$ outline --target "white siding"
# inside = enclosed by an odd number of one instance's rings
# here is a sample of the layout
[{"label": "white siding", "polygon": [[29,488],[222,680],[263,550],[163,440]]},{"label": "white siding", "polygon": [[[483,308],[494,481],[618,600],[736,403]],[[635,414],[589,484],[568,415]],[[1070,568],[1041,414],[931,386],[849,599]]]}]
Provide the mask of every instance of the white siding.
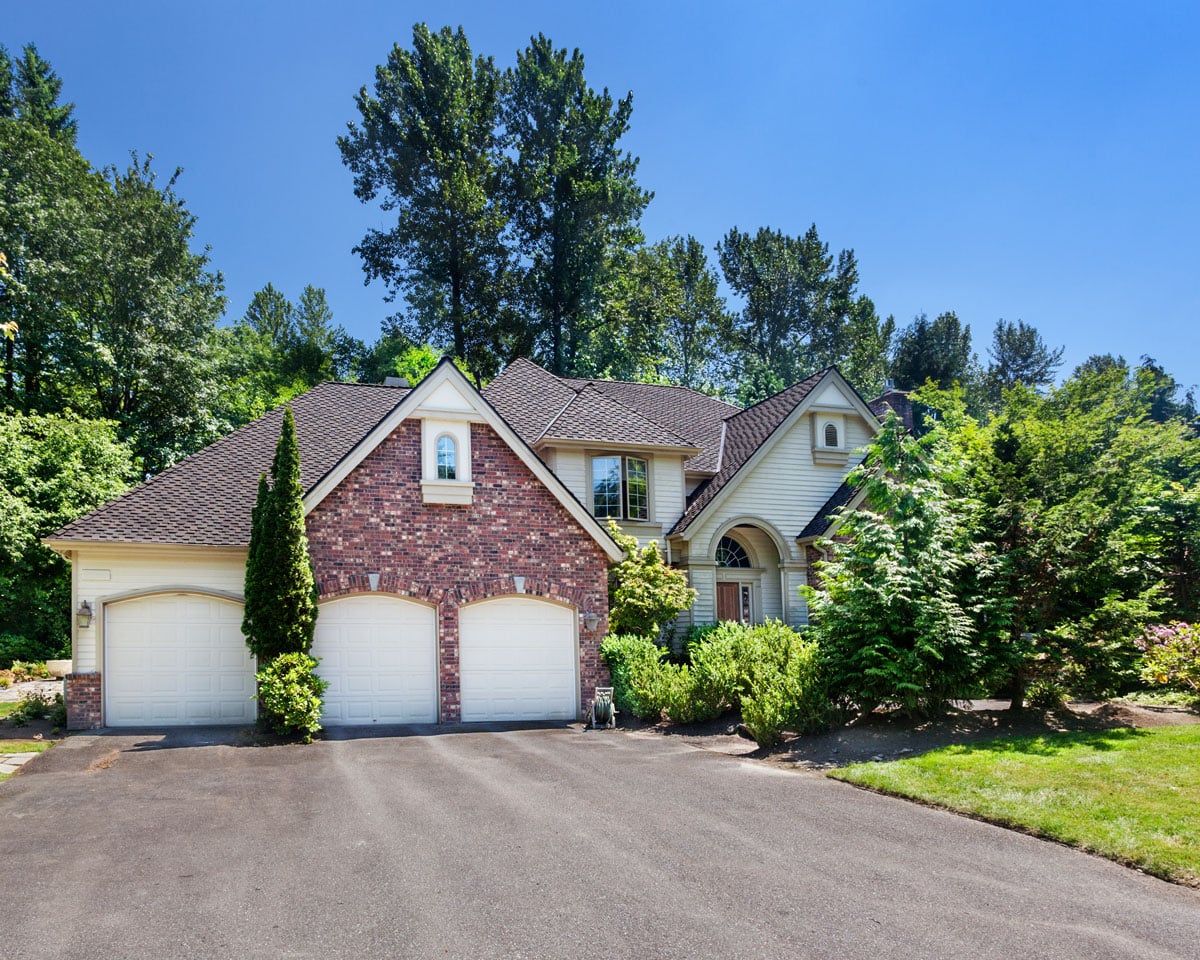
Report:
[{"label": "white siding", "polygon": [[652,521],[662,525],[665,531],[670,529],[682,514],[685,506],[683,462],[682,456],[655,455],[652,459],[651,475]]},{"label": "white siding", "polygon": [[693,567],[688,570],[691,584],[698,592],[697,598],[691,610],[691,623],[702,624],[714,622],[716,618],[715,599],[715,569],[710,567]]},{"label": "white siding", "polygon": [[582,450],[564,448],[553,450],[553,469],[563,483],[590,512],[591,509],[591,497],[587,485],[588,470],[586,456]]},{"label": "white siding", "polygon": [[88,629],[74,628],[74,670],[80,672],[94,671],[101,668],[98,644],[103,614],[102,605],[108,598],[165,587],[195,587],[240,595],[244,586],[245,552],[224,551],[132,549],[120,550],[88,547],[73,553],[73,580],[76,594],[72,599],[72,615],[82,600],[88,600],[94,612],[92,624]]}]

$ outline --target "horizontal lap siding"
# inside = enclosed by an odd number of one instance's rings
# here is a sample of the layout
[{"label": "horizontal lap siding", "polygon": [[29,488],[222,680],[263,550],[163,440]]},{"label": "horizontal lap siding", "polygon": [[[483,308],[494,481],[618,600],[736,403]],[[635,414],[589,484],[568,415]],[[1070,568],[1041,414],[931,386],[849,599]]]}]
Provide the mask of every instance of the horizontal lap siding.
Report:
[{"label": "horizontal lap siding", "polygon": [[213,554],[200,551],[157,551],[151,548],[136,552],[83,548],[74,555],[74,579],[76,594],[72,601],[72,615],[82,599],[90,602],[94,612],[92,624],[88,629],[76,628],[73,669],[78,673],[100,670],[98,643],[100,633],[101,605],[107,598],[130,593],[152,591],[167,586],[183,586],[241,595],[244,584],[245,554]]}]

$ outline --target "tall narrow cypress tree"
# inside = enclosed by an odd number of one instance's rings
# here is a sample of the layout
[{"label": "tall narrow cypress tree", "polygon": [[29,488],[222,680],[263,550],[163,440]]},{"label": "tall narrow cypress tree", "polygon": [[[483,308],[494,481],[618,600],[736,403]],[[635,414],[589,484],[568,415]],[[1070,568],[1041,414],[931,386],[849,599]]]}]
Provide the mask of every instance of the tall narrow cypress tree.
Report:
[{"label": "tall narrow cypress tree", "polygon": [[291,408],[285,408],[283,424],[271,470],[272,484],[268,489],[265,477],[260,478],[258,499],[252,515],[252,531],[247,563],[243,628],[248,647],[263,663],[283,653],[307,652],[312,644],[317,614],[315,579],[306,538],[299,452]]}]

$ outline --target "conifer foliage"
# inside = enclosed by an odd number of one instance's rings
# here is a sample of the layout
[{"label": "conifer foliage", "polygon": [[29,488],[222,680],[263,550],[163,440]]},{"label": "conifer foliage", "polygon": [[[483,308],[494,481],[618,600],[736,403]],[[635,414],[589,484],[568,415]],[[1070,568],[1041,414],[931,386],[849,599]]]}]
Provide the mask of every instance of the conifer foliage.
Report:
[{"label": "conifer foliage", "polygon": [[285,408],[282,428],[271,469],[271,484],[264,475],[260,476],[257,501],[252,514],[252,528],[246,569],[244,617],[242,627],[249,649],[263,664],[284,653],[307,653],[312,644],[317,616],[316,584],[306,538],[299,452],[291,408]]}]

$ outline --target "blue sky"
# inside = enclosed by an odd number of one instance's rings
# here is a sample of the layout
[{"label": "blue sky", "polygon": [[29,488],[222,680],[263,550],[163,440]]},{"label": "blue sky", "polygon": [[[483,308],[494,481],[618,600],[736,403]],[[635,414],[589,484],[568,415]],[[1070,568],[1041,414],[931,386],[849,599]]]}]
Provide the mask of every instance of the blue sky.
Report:
[{"label": "blue sky", "polygon": [[640,182],[656,193],[642,224],[649,239],[691,232],[711,249],[730,227],[770,226],[798,234],[814,222],[831,248],[857,251],[862,290],[903,325],[918,313],[954,309],[972,328],[982,358],[997,318],[1025,319],[1066,352],[1067,369],[1092,353],[1151,354],[1185,383],[1200,383],[1200,193],[1200,6],[1182,3],[703,3],[439,3],[329,2],[83,3],[11,4],[0,21],[0,40],[12,51],[32,39],[65,80],[64,97],[77,103],[81,149],[94,164],[125,163],[131,149],[154,154],[161,174],[183,166],[179,190],[199,219],[196,231],[226,280],[230,317],[240,315],[254,290],[271,281],[294,298],[306,282],[326,287],[336,320],[369,342],[390,310],[378,286],[366,287],[353,245],[381,215],[357,202],[333,141],[355,115],[353,97],[394,43],[410,44],[412,23],[463,25],[474,48],[507,66],[535,32],[584,52],[591,85],[634,94],[633,126],[624,144],[641,159]]}]

